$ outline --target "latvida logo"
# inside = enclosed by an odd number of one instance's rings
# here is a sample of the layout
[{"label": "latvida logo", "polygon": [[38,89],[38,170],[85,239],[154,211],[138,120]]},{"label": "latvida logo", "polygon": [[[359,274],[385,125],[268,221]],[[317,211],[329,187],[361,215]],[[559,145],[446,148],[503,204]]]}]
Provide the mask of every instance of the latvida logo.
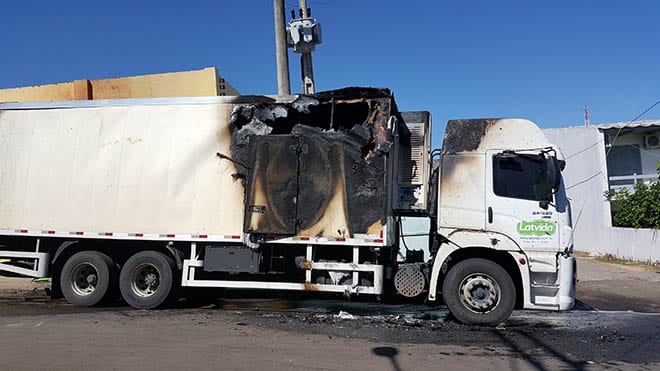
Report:
[{"label": "latvida logo", "polygon": [[553,235],[556,230],[556,226],[554,222],[540,220],[534,221],[522,221],[517,224],[517,230],[520,235],[536,235],[540,236],[545,235]]}]

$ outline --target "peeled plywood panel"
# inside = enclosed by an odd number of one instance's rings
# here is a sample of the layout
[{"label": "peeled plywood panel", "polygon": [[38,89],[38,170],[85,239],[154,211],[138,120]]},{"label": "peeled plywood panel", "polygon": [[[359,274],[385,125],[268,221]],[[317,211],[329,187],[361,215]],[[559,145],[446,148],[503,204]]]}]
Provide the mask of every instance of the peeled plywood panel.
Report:
[{"label": "peeled plywood panel", "polygon": [[64,83],[5,89],[0,89],[0,102],[26,102],[104,99],[170,97],[217,96],[240,95],[236,89],[217,73],[217,68],[209,67],[201,70],[156,74],[95,80],[79,80]]},{"label": "peeled plywood panel", "polygon": [[130,77],[98,80],[91,80],[92,92],[94,99],[107,99],[149,97],[182,97],[203,96],[238,95],[237,91],[223,79],[219,77],[215,68],[207,68],[202,70]]},{"label": "peeled plywood panel", "polygon": [[65,101],[74,99],[74,90],[72,81],[67,83],[53,84],[45,85],[24,87],[5,89],[0,90],[0,102],[27,102],[50,101]]}]

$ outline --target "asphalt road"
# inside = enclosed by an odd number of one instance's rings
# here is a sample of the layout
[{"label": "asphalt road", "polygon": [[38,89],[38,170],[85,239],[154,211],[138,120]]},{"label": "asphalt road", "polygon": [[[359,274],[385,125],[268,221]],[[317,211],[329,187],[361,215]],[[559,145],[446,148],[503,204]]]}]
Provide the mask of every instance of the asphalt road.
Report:
[{"label": "asphalt road", "polygon": [[108,308],[75,308],[60,300],[52,301],[45,294],[45,285],[0,278],[0,361],[3,369],[208,369],[284,369],[415,370],[423,368],[466,369],[533,369],[538,370],[571,369],[660,369],[660,274],[654,270],[601,263],[582,257],[579,262],[578,304],[575,310],[564,312],[516,311],[503,327],[479,328],[460,325],[451,320],[443,306],[431,307],[420,305],[387,305],[370,302],[350,302],[334,298],[319,299],[295,295],[286,299],[224,294],[219,298],[200,303],[179,302],[177,309],[146,311],[134,310],[120,305]]}]

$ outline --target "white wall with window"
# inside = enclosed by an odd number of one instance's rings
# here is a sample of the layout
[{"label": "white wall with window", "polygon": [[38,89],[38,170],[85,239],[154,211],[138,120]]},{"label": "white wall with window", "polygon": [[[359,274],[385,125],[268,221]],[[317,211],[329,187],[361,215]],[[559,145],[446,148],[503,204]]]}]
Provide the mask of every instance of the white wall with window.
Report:
[{"label": "white wall with window", "polygon": [[607,166],[610,183],[612,189],[623,187],[631,188],[635,182],[647,182],[657,178],[656,164],[660,157],[660,122],[657,126],[652,125],[646,126],[636,126],[630,127],[625,124],[615,124],[598,126],[604,135],[607,144],[608,159]]},{"label": "white wall with window", "polygon": [[556,143],[561,149],[566,159],[567,164],[563,174],[568,196],[571,200],[574,229],[574,249],[601,255],[606,253],[610,253],[622,258],[651,262],[660,262],[660,230],[620,228],[612,227],[610,204],[605,199],[604,194],[607,190],[624,186],[631,187],[634,181],[646,181],[657,178],[656,163],[660,158],[660,142],[656,148],[648,145],[649,136],[660,135],[660,120],[546,129],[544,131],[550,142]]}]

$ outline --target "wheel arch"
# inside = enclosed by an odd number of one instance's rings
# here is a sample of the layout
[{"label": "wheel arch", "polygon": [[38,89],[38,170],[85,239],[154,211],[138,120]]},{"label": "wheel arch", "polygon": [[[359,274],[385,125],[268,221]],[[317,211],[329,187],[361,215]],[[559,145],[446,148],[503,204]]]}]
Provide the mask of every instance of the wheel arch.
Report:
[{"label": "wheel arch", "polygon": [[[451,253],[446,261],[447,263],[447,270],[443,270],[442,278],[444,279],[445,273],[455,265],[463,261],[473,258],[480,258],[492,261],[502,267],[509,275],[513,281],[516,291],[516,308],[521,308],[523,303],[523,295],[524,295],[522,279],[517,263],[513,257],[507,251],[493,250],[495,249],[480,247],[477,246],[458,249]],[[439,281],[440,288],[443,281]]]},{"label": "wheel arch", "polygon": [[433,264],[429,290],[429,300],[436,300],[438,291],[442,286],[446,274],[452,267],[460,262],[473,258],[480,258],[492,261],[502,267],[510,276],[514,284],[516,292],[516,308],[522,307],[524,300],[523,280],[519,268],[515,259],[508,251],[496,250],[492,248],[480,246],[460,247],[451,244],[445,243],[441,247],[436,255],[436,259]]},{"label": "wheel arch", "polygon": [[122,263],[126,261],[129,257],[141,251],[150,250],[159,251],[165,253],[174,260],[179,270],[183,268],[183,261],[185,254],[182,248],[172,243],[163,244],[163,241],[143,241],[121,240],[71,240],[62,242],[55,252],[51,261],[53,265],[62,265],[67,258],[80,251],[89,250],[102,252],[112,258],[115,262]]}]

